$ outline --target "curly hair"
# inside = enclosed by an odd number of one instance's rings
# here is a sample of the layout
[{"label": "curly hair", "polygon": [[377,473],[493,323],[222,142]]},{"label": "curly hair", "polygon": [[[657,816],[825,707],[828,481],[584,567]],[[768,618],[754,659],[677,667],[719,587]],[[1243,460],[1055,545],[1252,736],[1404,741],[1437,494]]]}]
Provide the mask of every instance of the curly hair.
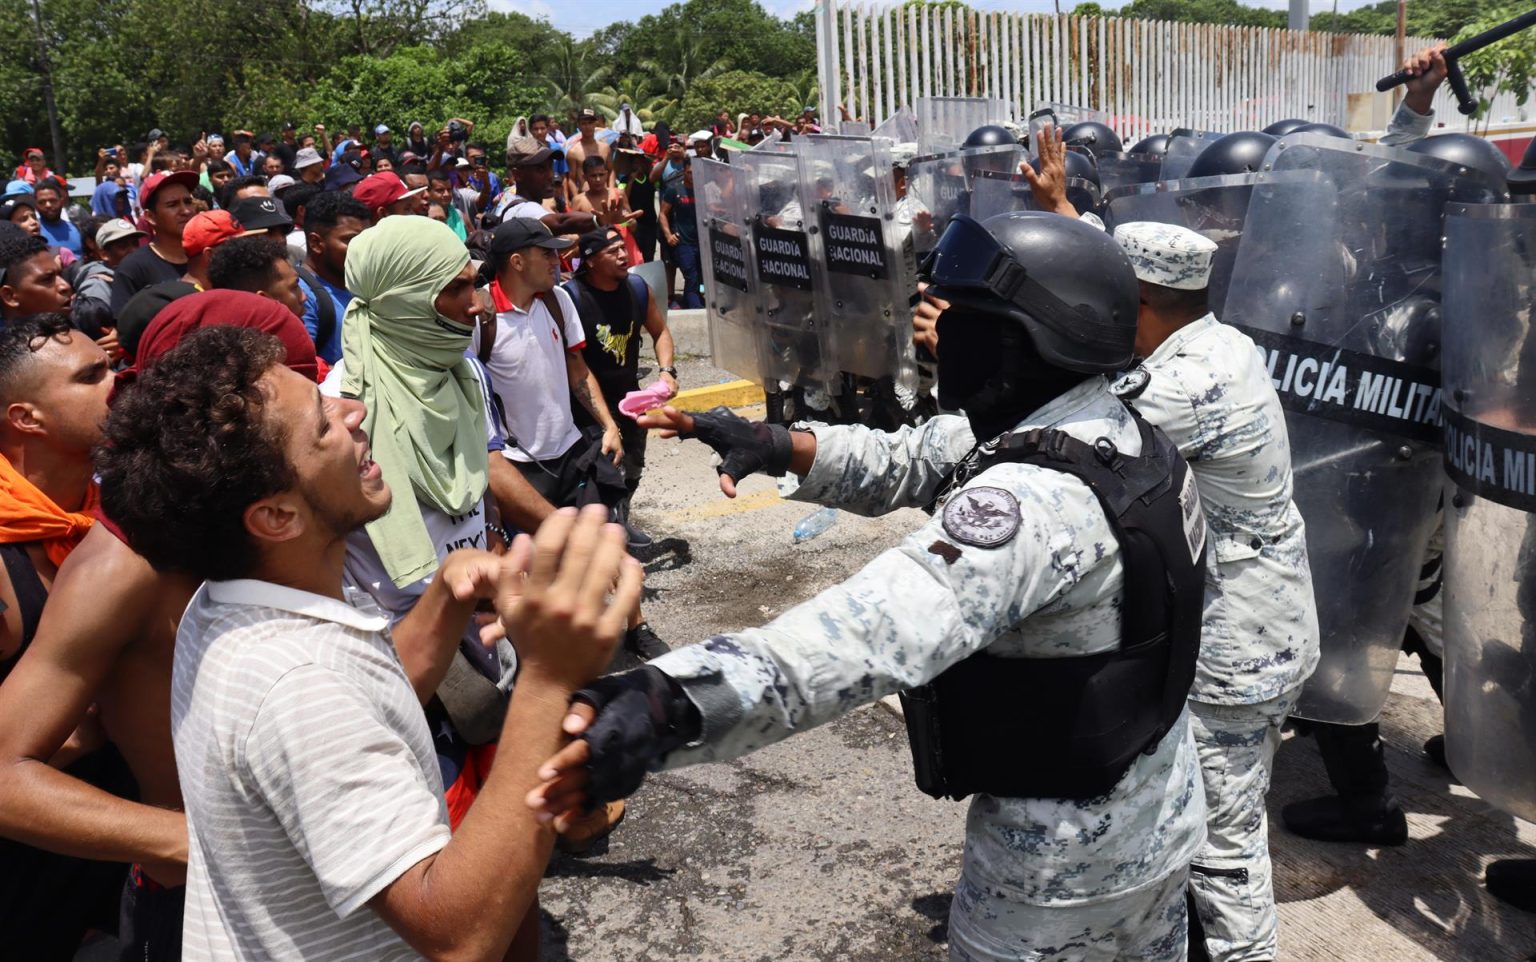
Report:
[{"label": "curly hair", "polygon": [[70,333],[73,329],[70,317],[55,313],[44,313],[13,320],[0,329],[0,405],[18,400],[18,395],[25,385],[24,370],[32,358],[48,341]]},{"label": "curly hair", "polygon": [[113,403],[95,459],[104,511],[126,535],[129,545],[159,571],[182,573],[213,581],[249,576],[259,560],[259,549],[244,526],[244,510],[256,501],[293,487],[297,477],[284,452],[285,434],[277,419],[265,417],[267,398],[258,381],[268,371],[284,363],[285,349],[276,337],[248,328],[217,326],[195,330],[121,392]]},{"label": "curly hair", "polygon": [[275,280],[277,262],[288,258],[285,243],[263,235],[233,238],[217,246],[209,263],[208,276],[214,289],[231,289],[259,293]]},{"label": "curly hair", "polygon": [[306,233],[327,231],[333,229],[342,218],[354,218],[365,225],[371,222],[371,215],[366,206],[349,194],[339,191],[321,191],[308,201],[305,211],[305,229]]},{"label": "curly hair", "polygon": [[14,268],[25,261],[49,250],[50,246],[48,239],[39,235],[34,235],[22,232],[0,236],[0,283],[4,282],[6,275]]}]

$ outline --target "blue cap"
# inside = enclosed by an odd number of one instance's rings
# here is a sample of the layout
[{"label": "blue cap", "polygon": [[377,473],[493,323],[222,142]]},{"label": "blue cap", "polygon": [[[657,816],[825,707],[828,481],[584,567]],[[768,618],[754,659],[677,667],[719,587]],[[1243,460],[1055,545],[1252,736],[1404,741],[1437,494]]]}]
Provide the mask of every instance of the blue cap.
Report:
[{"label": "blue cap", "polygon": [[364,179],[360,172],[350,164],[345,162],[338,162],[332,164],[326,171],[323,186],[325,190],[340,190],[351,186]]}]

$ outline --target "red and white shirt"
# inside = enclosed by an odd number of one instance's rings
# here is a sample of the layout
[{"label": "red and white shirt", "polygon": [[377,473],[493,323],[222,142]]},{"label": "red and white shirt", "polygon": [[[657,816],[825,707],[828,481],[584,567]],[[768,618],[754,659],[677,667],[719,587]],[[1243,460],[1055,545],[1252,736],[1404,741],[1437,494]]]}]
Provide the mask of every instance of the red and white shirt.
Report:
[{"label": "red and white shirt", "polygon": [[[557,298],[566,324],[563,339],[557,321],[541,298],[535,298],[526,311],[517,308],[494,280],[490,290],[497,316],[495,341],[486,366],[507,426],[505,457],[522,462],[554,460],[567,452],[582,436],[573,418],[566,361],[567,352],[578,352],[585,346],[585,334],[575,303],[565,291],[556,286],[550,295]],[[478,354],[480,347],[480,329],[476,327],[470,354]]]}]

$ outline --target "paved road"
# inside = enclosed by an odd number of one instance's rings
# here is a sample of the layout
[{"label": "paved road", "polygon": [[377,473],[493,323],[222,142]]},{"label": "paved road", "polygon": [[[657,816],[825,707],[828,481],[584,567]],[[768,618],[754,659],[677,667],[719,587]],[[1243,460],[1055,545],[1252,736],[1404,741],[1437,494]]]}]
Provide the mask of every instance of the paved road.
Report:
[{"label": "paved road", "polygon": [[[965,807],[931,800],[914,790],[902,722],[884,707],[872,706],[747,758],[653,777],[635,798],[606,855],[582,860],[556,858],[543,889],[546,960],[821,960],[899,962],[944,959],[949,894],[958,871]],[[1536,827],[1492,810],[1425,762],[1417,746],[1438,728],[1438,707],[1414,663],[1405,659],[1382,726],[1398,791],[1410,813],[1411,843],[1399,849],[1372,850],[1315,844],[1291,837],[1277,824],[1280,804],[1324,792],[1326,782],[1311,740],[1289,736],[1279,756],[1271,809],[1284,960],[1466,960],[1512,962],[1536,952],[1536,916],[1505,908],[1484,893],[1479,883],[1482,866],[1493,857],[1536,857]],[[844,515],[820,538],[796,546],[790,532],[808,507],[779,501],[766,479],[751,479],[735,503],[720,497],[702,445],[651,439],[649,469],[636,503],[636,521],[656,535],[687,539],[691,554],[667,556],[649,566],[647,617],[674,647],[720,631],[762,623],[846,576],[923,520],[915,511],[872,520]],[[683,370],[687,387],[726,377],[692,361]]]}]

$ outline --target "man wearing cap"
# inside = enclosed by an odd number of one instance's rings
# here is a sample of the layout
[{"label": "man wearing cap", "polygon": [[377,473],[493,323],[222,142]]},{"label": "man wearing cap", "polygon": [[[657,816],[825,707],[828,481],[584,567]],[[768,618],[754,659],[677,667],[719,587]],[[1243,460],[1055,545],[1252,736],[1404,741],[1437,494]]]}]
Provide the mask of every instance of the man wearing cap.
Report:
[{"label": "man wearing cap", "polygon": [[[591,108],[583,108],[577,113],[576,121],[580,136],[566,143],[565,156],[568,166],[562,189],[568,203],[586,189],[583,171],[584,159],[589,156],[601,156],[605,162],[610,162],[610,146],[596,139],[595,132],[599,120],[597,112]],[[611,162],[608,186],[612,187]]]},{"label": "man wearing cap", "polygon": [[514,185],[500,196],[492,211],[499,223],[514,219],[538,219],[555,234],[579,234],[599,227],[597,219],[592,213],[560,212],[543,207],[544,202],[564,186],[556,183],[553,162],[554,153],[545,143],[531,136],[510,137],[506,155],[508,176]]},{"label": "man wearing cap", "polygon": [[410,189],[394,172],[376,173],[361,181],[352,192],[353,197],[366,207],[375,225],[388,216],[417,214],[420,203],[416,198],[424,196],[425,188]]},{"label": "man wearing cap", "polygon": [[618,405],[629,393],[640,389],[638,371],[642,332],[649,333],[653,341],[660,381],[666,388],[663,399],[673,396],[678,391],[673,339],[660,306],[643,279],[630,272],[624,238],[617,228],[608,227],[580,236],[581,267],[575,278],[564,285],[577,307],[584,333],[583,358],[598,384],[614,422],[619,425],[625,455],[623,465],[627,492],[620,517],[628,517],[628,503],[638,486],[644,466],[647,431],[619,410]]},{"label": "man wearing cap", "polygon": [[251,196],[240,200],[232,209],[233,216],[245,234],[265,233],[274,239],[285,242],[293,227],[293,222],[281,200],[268,196]]},{"label": "man wearing cap", "polygon": [[269,155],[276,157],[282,162],[282,172],[293,172],[298,150],[296,126],[292,121],[283,123],[280,134],[280,142],[275,145]]},{"label": "man wearing cap", "polygon": [[324,160],[317,149],[311,146],[300,149],[296,152],[293,168],[297,173],[300,180],[304,182],[319,184],[325,179],[325,169]]},{"label": "man wearing cap", "polygon": [[344,152],[324,171],[323,182],[325,190],[345,190],[353,188],[364,180],[361,159],[355,152]]},{"label": "man wearing cap", "polygon": [[387,159],[390,163],[391,167],[398,163],[398,152],[392,143],[392,131],[387,125],[380,123],[373,128],[374,142],[370,150],[376,166],[380,159]]},{"label": "man wearing cap", "polygon": [[214,288],[210,278],[209,269],[215,248],[230,239],[244,236],[247,230],[229,211],[214,210],[200,213],[194,216],[183,231],[182,245],[187,256],[186,271],[181,280],[194,286],[198,292]]},{"label": "man wearing cap", "polygon": [[52,171],[47,168],[45,154],[40,148],[34,147],[25,148],[23,159],[23,164],[14,170],[11,176],[11,180],[21,180],[34,186],[42,180],[56,177]]},{"label": "man wearing cap", "polygon": [[153,240],[124,259],[113,275],[112,313],[118,314],[135,293],[157,283],[179,279],[187,271],[187,256],[182,245],[182,234],[187,224],[197,212],[191,192],[197,185],[198,175],[190,171],[158,172],[146,179],[140,195],[146,218],[153,230]]},{"label": "man wearing cap", "polygon": [[249,176],[260,173],[257,159],[254,154],[253,136],[249,132],[239,131],[233,135],[233,152],[223,158],[228,161],[234,169],[237,176]]},{"label": "man wearing cap", "polygon": [[1265,799],[1281,728],[1318,659],[1319,633],[1302,518],[1293,502],[1292,463],[1283,409],[1254,342],[1239,330],[1220,323],[1206,302],[1215,243],[1188,228],[1140,221],[1117,226],[1113,235],[1133,264],[1141,294],[1135,348],[1143,364],[1118,380],[1112,390],[1170,437],[1190,464],[1207,514],[1211,538],[1201,649],[1189,704],[1207,800],[1207,840],[1192,863],[1190,888],[1210,960],[1217,962],[1277,959],[1277,921],[1268,848]]},{"label": "man wearing cap", "polygon": [[95,237],[95,242],[102,262],[114,271],[126,257],[140,246],[140,239],[146,235],[130,221],[124,218],[114,218],[98,227]]}]

